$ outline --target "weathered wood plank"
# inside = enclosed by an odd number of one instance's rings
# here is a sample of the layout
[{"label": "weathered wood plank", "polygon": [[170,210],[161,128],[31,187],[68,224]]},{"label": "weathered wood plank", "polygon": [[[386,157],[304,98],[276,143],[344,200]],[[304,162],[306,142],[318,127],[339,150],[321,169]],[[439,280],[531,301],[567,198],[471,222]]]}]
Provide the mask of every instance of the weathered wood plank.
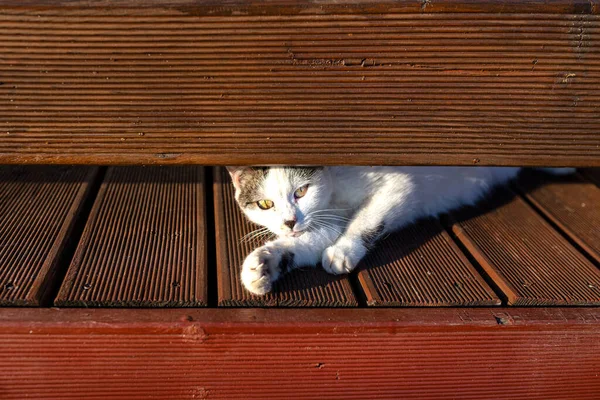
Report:
[{"label": "weathered wood plank", "polygon": [[600,271],[539,215],[521,198],[507,189],[500,189],[485,201],[480,202],[478,207],[467,208],[452,214],[453,223],[452,230],[506,296],[509,305],[600,305]]},{"label": "weathered wood plank", "polygon": [[97,172],[97,168],[75,167],[0,166],[0,306],[35,306],[46,300],[48,296],[60,283],[56,278],[61,278],[66,268],[60,264],[69,262],[61,258],[69,241],[73,239],[71,235]]},{"label": "weathered wood plank", "polygon": [[470,263],[437,220],[430,219],[421,221],[389,236],[380,242],[375,247],[360,264],[358,278],[365,293],[368,306],[467,306],[500,305],[500,300]]},{"label": "weathered wood plank", "polygon": [[203,306],[207,305],[205,208],[204,187],[204,169],[200,167],[114,167],[109,169],[102,185],[81,239],[55,303],[62,306],[142,306],[147,307],[170,306]]},{"label": "weathered wood plank", "polygon": [[561,177],[552,177],[539,173],[529,173],[518,180],[518,185],[528,200],[532,202],[535,206],[593,258],[600,263],[600,188],[576,175]]},{"label": "weathered wood plank", "polygon": [[135,1],[139,9],[123,1],[83,2],[17,1],[3,0],[0,15],[0,114],[1,126],[0,163],[74,163],[331,164],[414,164],[600,166],[600,44],[594,39],[600,30],[599,8],[589,1],[468,1],[338,2],[334,4],[281,1],[265,4],[249,2]]}]

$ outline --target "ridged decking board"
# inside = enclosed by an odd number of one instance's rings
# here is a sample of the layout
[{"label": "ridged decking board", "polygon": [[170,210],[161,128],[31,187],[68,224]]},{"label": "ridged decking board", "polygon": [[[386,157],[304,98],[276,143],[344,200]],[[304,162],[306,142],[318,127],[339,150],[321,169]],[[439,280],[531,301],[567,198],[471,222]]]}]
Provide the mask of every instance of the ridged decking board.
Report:
[{"label": "ridged decking board", "polygon": [[506,189],[498,190],[481,208],[471,208],[453,214],[452,230],[505,295],[509,305],[600,305],[600,271],[572,246],[522,199]]},{"label": "ridged decking board", "polygon": [[380,242],[368,256],[362,261],[358,275],[362,288],[366,294],[367,304],[373,306],[467,306],[500,305],[500,300],[473,267],[437,220],[426,220],[395,233]]},{"label": "ridged decking board", "polygon": [[60,270],[65,271],[59,263],[68,261],[61,258],[68,242],[78,216],[93,180],[97,172],[97,168],[73,167],[46,167],[0,166],[0,306],[33,306],[40,305],[59,282],[54,281]]},{"label": "ridged decking board", "polygon": [[537,172],[519,181],[519,187],[527,198],[556,225],[598,262],[600,262],[600,188],[576,175],[562,178],[543,176]]},{"label": "ridged decking board", "polygon": [[292,1],[256,2],[236,0],[223,3],[208,1],[86,1],[0,0],[0,118],[1,124],[0,163],[188,163],[211,164],[459,164],[600,166],[600,54],[598,5],[592,1],[570,0],[546,1],[356,1],[316,2]]},{"label": "ridged decking board", "polygon": [[204,188],[204,169],[200,167],[115,167],[108,170],[64,282],[54,304],[61,306],[203,306],[207,304],[205,207]]},{"label": "ridged decking board", "polygon": [[226,306],[356,306],[357,302],[347,277],[329,275],[321,269],[311,268],[294,270],[279,280],[276,284],[273,292],[263,296],[257,296],[250,293],[243,288],[240,281],[240,269],[244,259],[252,250],[262,243],[258,240],[243,240],[250,232],[257,228],[244,217],[235,202],[233,186],[227,173],[223,168],[217,168],[214,173],[215,181],[214,187],[217,248],[217,270],[219,305]]}]

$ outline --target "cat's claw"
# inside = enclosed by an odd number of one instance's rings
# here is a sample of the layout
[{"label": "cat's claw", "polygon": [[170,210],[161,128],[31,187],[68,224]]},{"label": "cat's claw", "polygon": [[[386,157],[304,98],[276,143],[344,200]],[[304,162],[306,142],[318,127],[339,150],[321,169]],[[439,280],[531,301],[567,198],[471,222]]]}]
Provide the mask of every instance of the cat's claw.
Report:
[{"label": "cat's claw", "polygon": [[351,241],[342,239],[335,244],[324,250],[322,257],[322,266],[326,272],[337,275],[350,273],[367,252],[362,243],[354,243]]},{"label": "cat's claw", "polygon": [[242,267],[241,276],[242,283],[247,290],[254,294],[263,295],[271,291],[274,282],[279,278],[280,272],[279,264],[281,257],[277,252],[273,252],[268,247],[264,246],[253,251],[245,260]]}]

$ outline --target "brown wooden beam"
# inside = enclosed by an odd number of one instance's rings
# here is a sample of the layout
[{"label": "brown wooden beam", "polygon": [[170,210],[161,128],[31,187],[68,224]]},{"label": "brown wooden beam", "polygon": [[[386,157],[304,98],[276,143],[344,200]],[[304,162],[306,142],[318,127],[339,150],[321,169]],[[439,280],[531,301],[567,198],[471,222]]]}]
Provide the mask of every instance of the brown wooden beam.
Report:
[{"label": "brown wooden beam", "polygon": [[311,10],[316,13],[353,13],[360,12],[365,14],[386,12],[395,13],[410,13],[425,12],[429,13],[450,12],[529,13],[535,12],[553,14],[600,14],[600,7],[592,1],[586,0],[505,0],[501,2],[494,0],[445,0],[441,1],[403,0],[340,0],[333,2],[322,0],[308,2],[301,0],[271,0],[267,1],[235,0],[99,0],[92,3],[86,0],[0,0],[0,6],[15,8],[81,8],[114,9],[125,8],[145,12],[149,9],[191,9],[210,10],[209,15],[231,15],[231,9],[241,9],[251,15],[279,15]]},{"label": "brown wooden beam", "polygon": [[28,1],[0,0],[0,163],[165,164],[359,164],[600,166],[600,48],[595,38],[600,30],[598,7],[591,1],[402,1],[311,3],[296,1],[257,2],[171,1],[104,1],[91,3],[82,1]]}]

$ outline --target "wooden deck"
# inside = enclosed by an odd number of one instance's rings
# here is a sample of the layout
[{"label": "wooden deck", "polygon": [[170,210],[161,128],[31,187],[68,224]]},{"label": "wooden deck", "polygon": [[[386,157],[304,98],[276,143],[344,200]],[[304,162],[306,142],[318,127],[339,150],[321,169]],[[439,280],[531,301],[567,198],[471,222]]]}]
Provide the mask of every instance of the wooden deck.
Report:
[{"label": "wooden deck", "polygon": [[[424,220],[384,239],[352,275],[335,277],[308,266],[283,277],[272,294],[257,296],[249,294],[240,284],[239,268],[246,255],[261,242],[243,239],[255,227],[244,218],[235,203],[229,178],[223,168],[207,169],[200,167],[111,167],[104,169],[81,167],[2,167],[2,229],[0,233],[2,254],[1,297],[3,305],[113,307],[285,306],[290,307],[435,306],[600,305],[599,237],[600,189],[581,174],[563,179],[537,172],[528,172],[510,188],[498,190],[478,207],[466,207],[438,220]],[[70,233],[76,221],[86,222],[79,240]],[[55,293],[55,298],[44,298],[43,293]]]},{"label": "wooden deck", "polygon": [[[499,190],[480,205],[459,210],[438,220],[424,220],[384,239],[352,275],[336,277],[314,268],[299,269],[284,277],[273,293],[262,297],[251,295],[240,286],[238,273],[242,259],[258,242],[240,240],[254,227],[245,221],[234,202],[229,178],[222,168],[184,167],[57,167],[7,166],[0,168],[0,298],[0,348],[2,352],[0,390],[1,399],[44,398],[157,398],[258,399],[267,394],[289,398],[313,398],[326,394],[331,398],[446,398],[453,392],[460,398],[497,399],[499,390],[512,399],[597,399],[600,392],[600,307],[600,276],[597,247],[600,189],[586,177],[596,173],[588,170],[564,179],[537,172],[528,172],[510,188]],[[297,387],[296,379],[310,380],[310,387]]]}]

